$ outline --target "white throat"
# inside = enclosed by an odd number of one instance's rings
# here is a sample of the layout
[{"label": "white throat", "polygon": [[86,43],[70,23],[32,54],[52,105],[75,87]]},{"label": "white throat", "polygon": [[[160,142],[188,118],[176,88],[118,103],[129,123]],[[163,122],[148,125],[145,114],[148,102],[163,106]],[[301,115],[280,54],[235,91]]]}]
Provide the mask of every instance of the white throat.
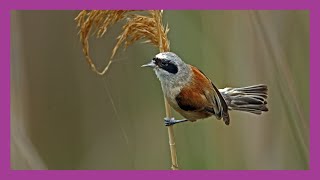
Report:
[{"label": "white throat", "polygon": [[183,87],[191,81],[191,75],[192,71],[190,66],[186,64],[185,65],[187,66],[181,67],[180,66],[179,72],[176,74],[170,74],[166,72],[164,72],[158,69],[155,69],[155,73],[160,81],[161,83],[162,89],[167,98],[171,99],[175,99],[175,98],[180,92]]}]

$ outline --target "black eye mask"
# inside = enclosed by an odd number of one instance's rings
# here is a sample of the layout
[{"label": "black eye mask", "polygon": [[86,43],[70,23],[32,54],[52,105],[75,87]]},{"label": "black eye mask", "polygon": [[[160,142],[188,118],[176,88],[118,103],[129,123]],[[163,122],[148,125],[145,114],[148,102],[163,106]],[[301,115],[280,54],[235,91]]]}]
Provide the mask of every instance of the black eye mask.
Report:
[{"label": "black eye mask", "polygon": [[162,60],[158,58],[154,58],[153,60],[154,60],[156,65],[160,68],[170,73],[175,74],[178,72],[178,67],[174,64],[172,63],[168,60]]}]

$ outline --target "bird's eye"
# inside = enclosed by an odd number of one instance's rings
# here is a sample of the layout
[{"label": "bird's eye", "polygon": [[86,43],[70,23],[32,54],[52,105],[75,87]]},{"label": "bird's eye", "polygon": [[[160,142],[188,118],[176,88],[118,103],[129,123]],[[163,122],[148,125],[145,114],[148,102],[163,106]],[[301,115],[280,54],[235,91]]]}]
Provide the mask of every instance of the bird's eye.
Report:
[{"label": "bird's eye", "polygon": [[178,72],[178,68],[176,64],[175,66],[175,64],[170,62],[171,61],[163,61],[159,67],[166,71],[170,73],[175,74]]},{"label": "bird's eye", "polygon": [[163,66],[167,67],[169,64],[169,62],[165,61],[164,61],[160,64]]}]

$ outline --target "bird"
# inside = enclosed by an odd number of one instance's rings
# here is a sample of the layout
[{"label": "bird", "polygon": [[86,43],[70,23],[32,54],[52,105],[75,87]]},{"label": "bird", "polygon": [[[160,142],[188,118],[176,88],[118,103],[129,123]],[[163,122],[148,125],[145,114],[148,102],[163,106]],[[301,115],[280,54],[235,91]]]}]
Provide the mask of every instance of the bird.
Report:
[{"label": "bird", "polygon": [[200,70],[194,66],[186,63],[176,54],[172,52],[162,52],[155,55],[151,62],[143,65],[140,67],[149,67],[153,69],[157,77],[160,81],[163,93],[167,101],[171,107],[186,119],[178,120],[168,117],[164,118],[165,126],[171,126],[175,124],[189,121],[192,122],[214,116],[219,120],[223,119],[224,123],[229,126],[230,122],[230,118],[229,111],[233,110],[261,115],[264,112],[268,112],[267,101],[268,93],[267,95],[268,87],[264,84],[260,84],[236,88],[227,87],[219,90],[208,77]]}]

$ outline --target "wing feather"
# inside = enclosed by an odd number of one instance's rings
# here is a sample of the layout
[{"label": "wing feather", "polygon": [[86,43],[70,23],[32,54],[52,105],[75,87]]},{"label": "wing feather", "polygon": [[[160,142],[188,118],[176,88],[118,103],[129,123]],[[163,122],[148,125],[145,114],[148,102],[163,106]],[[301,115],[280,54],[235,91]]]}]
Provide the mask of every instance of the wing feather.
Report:
[{"label": "wing feather", "polygon": [[[207,91],[204,93],[207,99],[212,105],[214,113],[214,114],[218,120],[219,119],[223,118],[224,121],[226,125],[229,125],[230,123],[230,118],[228,112],[228,107],[223,97],[220,92],[206,75],[200,70],[193,66],[192,67],[193,72],[195,75],[195,77],[197,77],[196,81],[201,82],[205,82],[204,78],[205,80],[206,78],[206,86],[205,86],[202,84],[200,84],[200,87],[204,87]],[[209,84],[209,88],[208,86]]]},{"label": "wing feather", "polygon": [[221,119],[222,117],[226,125],[229,125],[230,121],[228,111],[228,107],[224,99],[217,88],[213,84],[210,79],[205,76],[204,73],[195,67],[190,65],[193,73],[194,73],[194,79],[188,85],[181,89],[180,93],[176,96],[175,100],[180,108],[185,111],[190,111],[202,113],[211,115],[215,115],[216,119]]}]

